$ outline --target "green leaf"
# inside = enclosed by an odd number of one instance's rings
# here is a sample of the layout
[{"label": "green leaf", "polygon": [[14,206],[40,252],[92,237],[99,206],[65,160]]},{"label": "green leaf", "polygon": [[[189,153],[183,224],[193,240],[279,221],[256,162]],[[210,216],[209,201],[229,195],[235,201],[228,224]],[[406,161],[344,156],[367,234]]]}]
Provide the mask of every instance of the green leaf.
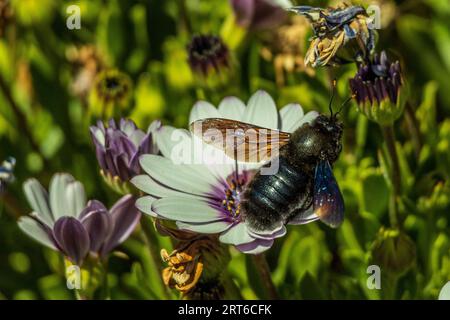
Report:
[{"label": "green leaf", "polygon": [[308,272],[307,271],[301,279],[299,285],[299,289],[303,300],[316,300],[325,299],[325,296],[322,290],[320,285],[314,276],[313,276]]}]

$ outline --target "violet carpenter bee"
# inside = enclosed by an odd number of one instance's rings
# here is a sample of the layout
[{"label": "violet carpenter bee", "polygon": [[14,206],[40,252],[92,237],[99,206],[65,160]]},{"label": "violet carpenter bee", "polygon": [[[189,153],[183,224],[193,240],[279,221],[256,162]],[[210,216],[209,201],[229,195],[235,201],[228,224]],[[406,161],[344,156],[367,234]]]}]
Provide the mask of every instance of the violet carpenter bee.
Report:
[{"label": "violet carpenter bee", "polygon": [[355,61],[360,62],[366,59],[373,51],[375,47],[376,34],[374,30],[369,27],[370,19],[365,9],[360,6],[351,6],[342,4],[335,8],[331,7],[326,9],[308,6],[298,6],[287,9],[305,17],[311,22],[314,34],[311,40],[311,45],[306,55],[305,64],[311,63],[313,67],[327,65],[337,65]]},{"label": "violet carpenter bee", "polygon": [[[269,160],[254,176],[248,186],[242,191],[241,212],[249,229],[259,232],[269,232],[277,229],[283,224],[296,224],[319,219],[326,224],[332,227],[337,227],[342,223],[344,216],[344,203],[342,195],[332,171],[332,165],[338,158],[342,148],[341,140],[343,128],[341,123],[337,118],[337,113],[328,115],[321,114],[311,123],[306,123],[291,134],[275,130],[255,126],[250,124],[228,119],[212,118],[197,120],[191,124],[191,131],[202,139],[205,143],[210,144],[222,150],[230,157],[236,161],[236,166],[239,161],[249,162]],[[271,165],[274,161],[278,161],[278,170],[268,175],[263,173],[263,169]],[[194,126],[202,128],[202,132],[193,130]]]}]

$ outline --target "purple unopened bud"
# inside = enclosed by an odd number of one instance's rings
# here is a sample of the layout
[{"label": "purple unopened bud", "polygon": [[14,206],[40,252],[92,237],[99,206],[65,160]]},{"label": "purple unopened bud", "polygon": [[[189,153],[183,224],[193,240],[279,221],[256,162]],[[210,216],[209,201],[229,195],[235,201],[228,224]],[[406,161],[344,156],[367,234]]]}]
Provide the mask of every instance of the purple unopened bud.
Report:
[{"label": "purple unopened bud", "polygon": [[97,125],[90,128],[92,139],[96,148],[96,153],[99,164],[104,174],[111,177],[118,177],[121,181],[125,182],[141,172],[138,161],[140,155],[145,154],[157,154],[158,150],[152,136],[156,130],[160,127],[160,123],[156,120],[151,124],[147,133],[137,128],[134,122],[130,120],[121,119],[118,125],[112,118],[107,128],[100,120]]}]

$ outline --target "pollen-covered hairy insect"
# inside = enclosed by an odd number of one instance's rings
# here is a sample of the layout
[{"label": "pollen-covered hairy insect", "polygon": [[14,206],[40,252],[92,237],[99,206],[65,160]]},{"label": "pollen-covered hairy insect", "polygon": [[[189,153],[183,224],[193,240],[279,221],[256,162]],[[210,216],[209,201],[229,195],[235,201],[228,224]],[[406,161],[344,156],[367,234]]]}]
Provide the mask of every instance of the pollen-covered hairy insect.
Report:
[{"label": "pollen-covered hairy insect", "polygon": [[373,52],[375,45],[376,32],[370,27],[370,18],[364,8],[360,6],[352,6],[345,4],[341,4],[336,7],[330,7],[326,9],[308,6],[298,6],[290,8],[289,10],[306,17],[310,22],[314,32],[309,49],[306,55],[305,64],[310,64],[314,67],[329,65],[333,66],[355,61],[363,61]]}]

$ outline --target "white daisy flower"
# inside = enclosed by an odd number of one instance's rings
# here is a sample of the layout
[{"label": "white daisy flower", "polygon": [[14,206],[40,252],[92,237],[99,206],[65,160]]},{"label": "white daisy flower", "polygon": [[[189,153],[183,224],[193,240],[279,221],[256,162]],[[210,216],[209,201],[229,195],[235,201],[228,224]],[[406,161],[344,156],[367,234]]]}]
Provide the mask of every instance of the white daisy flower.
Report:
[{"label": "white daisy flower", "polygon": [[[259,234],[249,230],[240,212],[240,196],[256,171],[262,164],[239,163],[237,173],[234,162],[221,163],[216,162],[218,153],[212,146],[204,146],[201,163],[192,162],[196,155],[189,152],[199,139],[193,136],[186,130],[163,126],[155,138],[163,156],[151,155],[143,155],[140,159],[140,165],[146,174],[134,177],[131,182],[147,195],[140,198],[136,203],[137,208],[143,212],[157,218],[175,220],[179,229],[206,234],[217,234],[222,243],[234,245],[241,252],[256,254],[264,251],[271,247],[275,238],[283,236],[287,231],[284,225],[270,233]],[[292,132],[305,123],[311,122],[319,115],[314,110],[305,114],[299,104],[290,104],[284,107],[278,112],[274,101],[269,94],[263,91],[258,91],[250,99],[247,106],[238,98],[230,97],[223,99],[217,108],[208,102],[202,101],[195,104],[190,114],[189,122],[207,118],[224,118],[236,120],[271,129],[276,129],[287,132]],[[305,223],[318,219],[313,215],[305,215],[304,219],[296,220],[296,224]],[[221,150],[219,156],[225,156]]]}]

